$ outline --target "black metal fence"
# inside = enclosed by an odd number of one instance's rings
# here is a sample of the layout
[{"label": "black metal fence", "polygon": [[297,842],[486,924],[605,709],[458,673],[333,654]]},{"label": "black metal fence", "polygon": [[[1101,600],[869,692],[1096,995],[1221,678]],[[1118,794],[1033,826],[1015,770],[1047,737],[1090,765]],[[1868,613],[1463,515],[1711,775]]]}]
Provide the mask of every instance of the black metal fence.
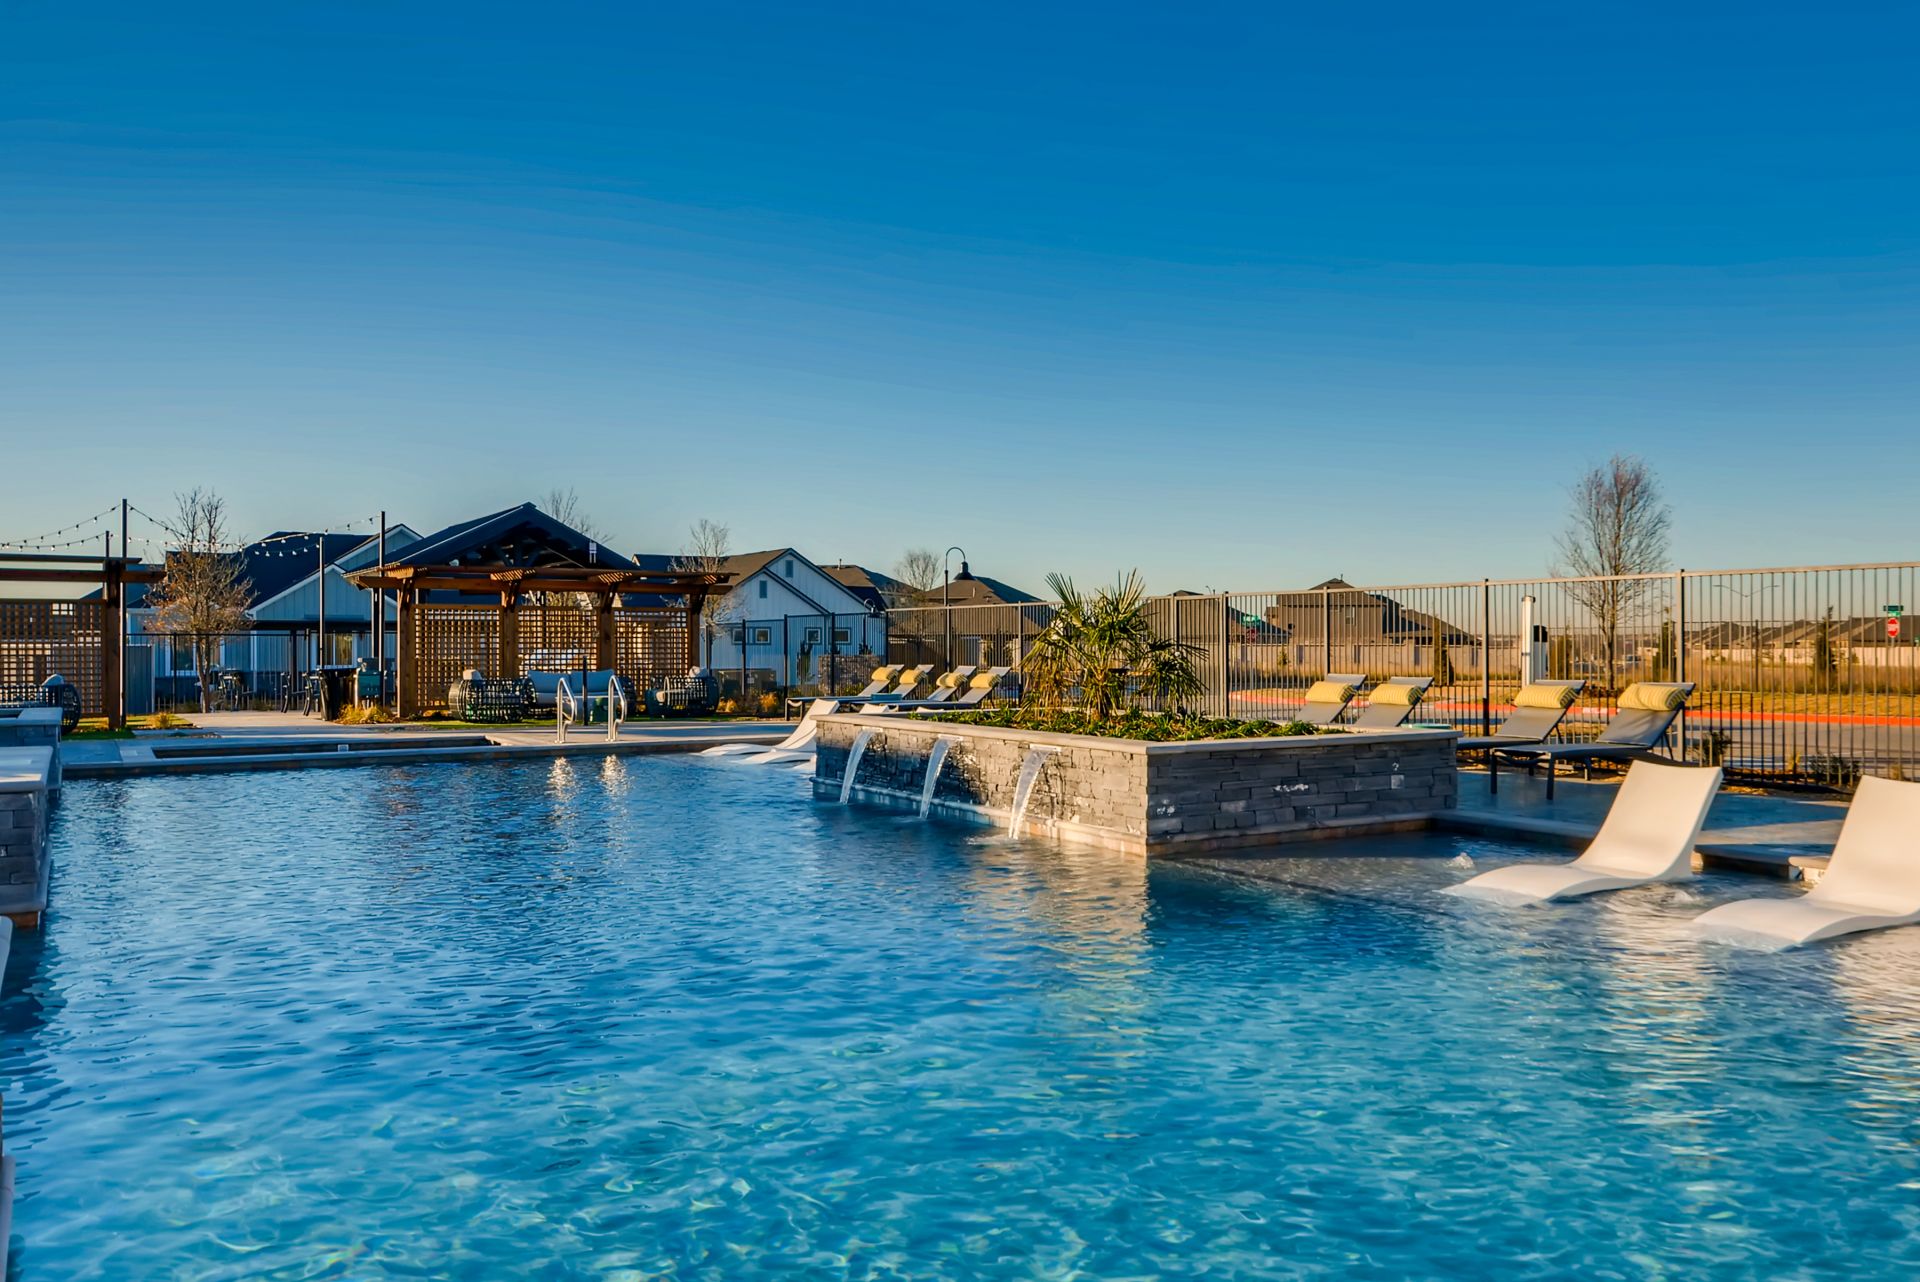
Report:
[{"label": "black metal fence", "polygon": [[888,661],[888,617],[883,614],[822,613],[761,618],[720,618],[709,622],[703,648],[721,686],[723,705],[730,701],[736,710],[779,715],[791,694],[844,693],[864,687],[873,669]]},{"label": "black metal fence", "polygon": [[[1561,737],[1592,736],[1615,712],[1620,690],[1636,681],[1691,681],[1698,687],[1676,729],[1672,750],[1693,760],[1724,764],[1730,774],[1756,781],[1848,784],[1864,773],[1920,778],[1920,562],[1862,565],[1370,586],[1332,582],[1301,590],[1155,597],[1148,604],[1157,634],[1189,644],[1207,687],[1194,709],[1215,716],[1282,718],[1301,705],[1306,688],[1328,672],[1431,676],[1434,684],[1416,719],[1482,734],[1504,717],[1519,686],[1529,679],[1579,679],[1587,683]],[[892,612],[888,656],[897,662],[1014,664],[1053,617],[1050,605],[932,606]]]}]

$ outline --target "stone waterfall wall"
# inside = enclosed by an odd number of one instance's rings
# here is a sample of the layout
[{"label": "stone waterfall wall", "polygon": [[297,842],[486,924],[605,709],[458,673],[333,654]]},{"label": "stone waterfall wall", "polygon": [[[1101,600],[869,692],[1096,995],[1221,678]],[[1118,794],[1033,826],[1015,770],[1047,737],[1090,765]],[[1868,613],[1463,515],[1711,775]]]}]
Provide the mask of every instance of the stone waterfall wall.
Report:
[{"label": "stone waterfall wall", "polygon": [[0,712],[0,912],[18,925],[36,925],[47,901],[48,825],[50,807],[60,788],[59,709],[32,707]]},{"label": "stone waterfall wall", "polygon": [[943,735],[955,739],[936,788],[933,808],[944,816],[1004,826],[1010,819],[1017,776],[1034,746],[1053,749],[1036,778],[1024,830],[1131,852],[1159,855],[1187,854],[1361,832],[1424,827],[1436,813],[1456,806],[1457,788],[1453,732],[1430,730],[1160,744],[943,724],[891,715],[853,714],[826,718],[821,727],[815,779],[815,797],[837,802],[851,745],[861,730],[872,730],[850,800],[887,809],[917,810],[932,744]]}]

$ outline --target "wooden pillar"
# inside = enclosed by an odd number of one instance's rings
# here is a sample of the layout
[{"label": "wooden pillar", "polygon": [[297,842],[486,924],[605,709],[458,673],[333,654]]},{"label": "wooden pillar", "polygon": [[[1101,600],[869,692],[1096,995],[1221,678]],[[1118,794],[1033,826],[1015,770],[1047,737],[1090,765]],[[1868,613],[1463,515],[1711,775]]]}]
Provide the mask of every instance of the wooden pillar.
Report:
[{"label": "wooden pillar", "polygon": [[598,594],[596,606],[596,669],[617,671],[618,656],[613,594],[609,591]]},{"label": "wooden pillar", "polygon": [[519,597],[518,588],[509,586],[501,590],[498,620],[498,647],[501,671],[496,676],[501,679],[512,680],[521,676],[518,609]]},{"label": "wooden pillar", "polygon": [[416,589],[403,587],[396,591],[396,645],[395,664],[398,716],[404,720],[419,716],[418,683],[418,665],[416,655]]},{"label": "wooden pillar", "polygon": [[700,625],[704,610],[705,594],[701,593],[690,593],[687,599],[687,610],[685,652],[686,666],[690,669],[700,666]]},{"label": "wooden pillar", "polygon": [[124,673],[125,592],[124,563],[109,561],[105,567],[101,629],[103,710],[109,729],[118,730],[125,726]]}]

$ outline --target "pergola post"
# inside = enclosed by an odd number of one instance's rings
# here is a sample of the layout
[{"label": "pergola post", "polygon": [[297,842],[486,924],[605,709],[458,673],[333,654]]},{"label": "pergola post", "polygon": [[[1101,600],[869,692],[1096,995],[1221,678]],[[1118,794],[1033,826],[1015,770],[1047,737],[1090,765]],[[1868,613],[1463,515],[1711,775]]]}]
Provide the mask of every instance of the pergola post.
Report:
[{"label": "pergola post", "polygon": [[520,676],[519,593],[517,587],[511,585],[501,588],[499,601],[498,630],[500,672],[496,675],[501,679],[514,680]]},{"label": "pergola post", "polygon": [[104,567],[103,597],[101,630],[102,660],[102,694],[103,710],[109,729],[118,730],[125,727],[124,671],[125,593],[124,563],[109,560]]},{"label": "pergola post", "polygon": [[402,721],[418,716],[418,665],[416,655],[416,592],[410,586],[400,586],[396,592],[396,645],[395,664],[397,704],[397,714]]},{"label": "pergola post", "polygon": [[614,608],[614,594],[610,592],[601,592],[596,597],[596,669],[608,671],[618,671],[617,641]]},{"label": "pergola post", "polygon": [[700,666],[701,660],[700,637],[700,623],[703,616],[706,596],[705,592],[689,592],[686,605],[687,617],[686,621],[685,656],[686,665],[690,670]]}]

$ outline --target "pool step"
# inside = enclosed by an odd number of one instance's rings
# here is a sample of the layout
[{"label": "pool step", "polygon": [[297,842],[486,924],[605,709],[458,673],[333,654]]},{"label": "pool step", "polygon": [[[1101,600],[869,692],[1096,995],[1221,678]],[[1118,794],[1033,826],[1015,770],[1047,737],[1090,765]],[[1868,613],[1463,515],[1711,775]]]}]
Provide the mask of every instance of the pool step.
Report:
[{"label": "pool step", "polygon": [[224,758],[336,753],[341,752],[375,753],[436,749],[489,747],[492,741],[482,736],[437,735],[385,736],[379,738],[255,741],[189,745],[151,745],[152,756],[158,760]]}]

